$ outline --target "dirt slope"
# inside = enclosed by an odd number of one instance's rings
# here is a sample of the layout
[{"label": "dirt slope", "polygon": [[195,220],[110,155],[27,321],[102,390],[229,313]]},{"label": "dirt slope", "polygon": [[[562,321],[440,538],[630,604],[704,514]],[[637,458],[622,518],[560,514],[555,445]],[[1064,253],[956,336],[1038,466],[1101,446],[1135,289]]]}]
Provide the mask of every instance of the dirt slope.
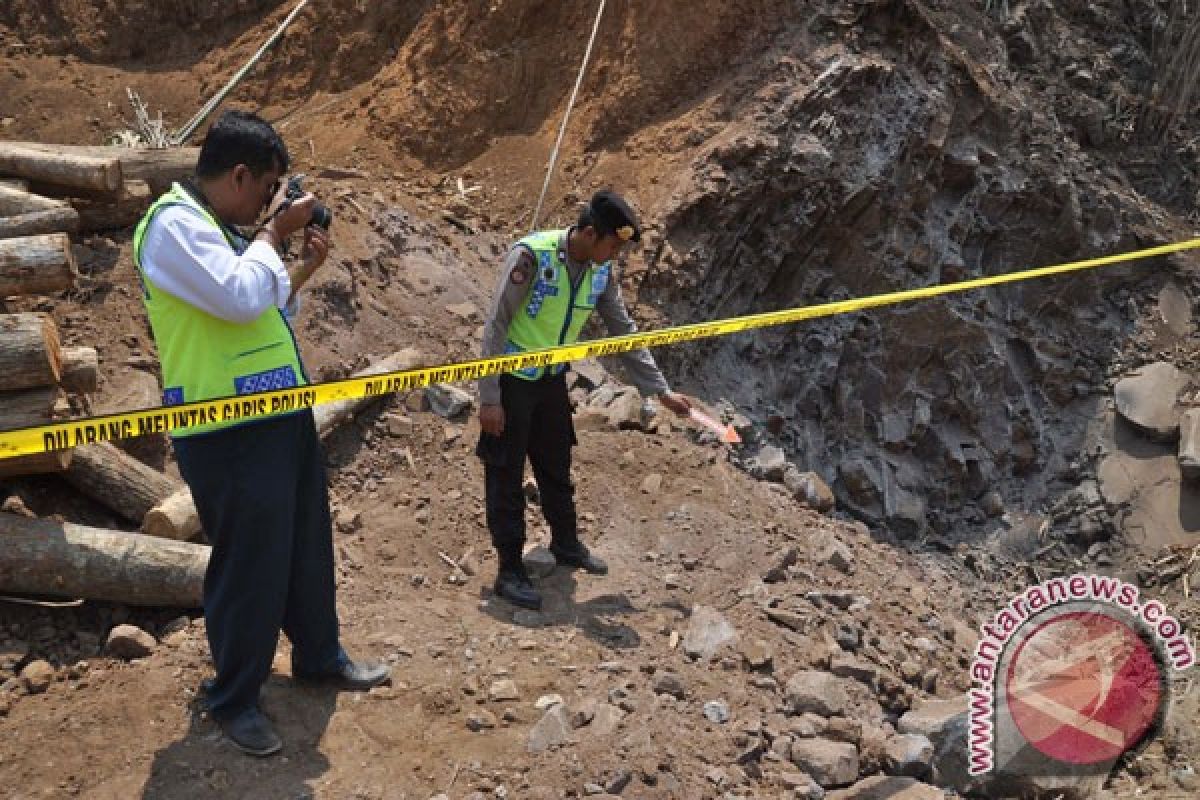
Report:
[{"label": "dirt slope", "polygon": [[[342,530],[337,541],[344,628],[353,651],[395,660],[398,686],[357,699],[293,688],[283,655],[263,700],[289,744],[283,759],[258,764],[233,755],[190,699],[208,666],[201,619],[93,605],[50,610],[0,603],[0,794],[14,797],[295,798],[563,797],[617,787],[624,797],[797,797],[790,744],[817,734],[788,709],[787,683],[802,669],[837,670],[848,699],[820,736],[856,743],[862,776],[886,769],[899,713],[929,697],[960,694],[976,626],[1033,579],[1095,566],[1140,582],[1194,627],[1198,608],[1177,580],[1161,583],[1147,566],[1162,542],[1133,540],[1119,504],[1079,500],[1117,423],[1105,412],[1112,380],[1149,359],[1198,353],[1197,331],[1150,337],[1164,285],[1196,296],[1194,258],[1179,258],[661,352],[673,382],[714,405],[723,397],[757,424],[750,446],[732,456],[683,432],[582,431],[577,473],[588,535],[615,568],[607,580],[548,574],[549,612],[531,620],[492,599],[473,423],[438,419],[415,398],[397,398],[333,437],[328,459]],[[648,0],[610,3],[545,219],[565,224],[593,188],[612,183],[632,195],[652,228],[624,266],[624,292],[646,325],[714,318],[924,285],[1158,243],[1186,233],[1196,188],[1195,120],[1188,114],[1163,138],[1164,109],[1147,101],[1170,37],[1161,3],[1051,0],[1023,3]],[[392,350],[415,345],[431,363],[473,355],[500,256],[528,222],[594,13],[591,4],[514,0],[427,2],[315,2],[235,97],[278,122],[311,185],[336,209],[336,252],[307,295],[298,330],[307,362],[321,378],[339,377]],[[243,63],[290,10],[291,2],[110,4],[92,0],[12,0],[0,7],[0,137],[95,143],[128,123],[127,86],[178,126]],[[7,304],[52,311],[68,344],[91,343],[101,352],[101,406],[149,405],[157,393],[152,341],[139,303],[126,230],[80,242],[80,287],[62,296]],[[1167,737],[1110,782],[1114,796],[1190,797],[1184,766],[1200,760],[1193,731],[1198,692],[1184,683]],[[823,518],[737,468],[772,443],[837,491],[838,512]],[[36,514],[120,527],[112,515],[51,478],[4,485]],[[719,609],[739,633],[711,662],[690,660],[672,634],[686,633],[698,605]],[[549,752],[527,752],[543,714],[533,703],[554,692],[590,721]],[[161,640],[151,658],[129,665],[100,655],[100,643],[114,623],[134,620]],[[29,695],[13,675],[38,658],[55,670],[47,692]],[[470,552],[477,574],[455,585],[439,555]],[[129,448],[155,465],[174,470],[164,441],[142,440]],[[510,678],[520,697],[489,701],[489,688]],[[704,703],[724,701],[730,721],[709,722]],[[840,541],[852,556],[845,572],[828,549]],[[1101,533],[1079,537],[1085,513]]]}]

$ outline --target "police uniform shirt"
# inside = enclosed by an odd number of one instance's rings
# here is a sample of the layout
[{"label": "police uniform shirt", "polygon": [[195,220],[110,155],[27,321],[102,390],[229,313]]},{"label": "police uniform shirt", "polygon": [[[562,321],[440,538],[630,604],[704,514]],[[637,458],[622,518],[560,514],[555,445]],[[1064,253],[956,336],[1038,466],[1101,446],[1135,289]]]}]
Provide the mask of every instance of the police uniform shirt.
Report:
[{"label": "police uniform shirt", "polygon": [[[510,325],[516,314],[523,309],[528,300],[536,262],[525,246],[517,245],[510,250],[503,269],[490,314],[485,326],[482,355],[486,357],[504,354]],[[670,392],[669,386],[649,351],[645,348],[618,355],[632,380],[644,396]],[[595,310],[605,324],[611,336],[623,335],[636,332],[636,324],[629,315],[620,293],[619,281],[613,277],[597,299]],[[481,404],[498,406],[502,400],[498,375],[479,380]],[[573,285],[579,280],[590,264],[571,260],[567,252],[568,231],[563,232],[559,245],[560,254],[566,266]]]},{"label": "police uniform shirt", "polygon": [[222,233],[197,210],[187,206],[173,205],[162,209],[149,225],[142,251],[142,266],[147,279],[156,287],[213,316],[234,323],[250,323],[273,306],[294,314],[295,306],[287,307],[292,290],[290,278],[278,253],[266,241],[254,241],[240,254],[234,251]]}]

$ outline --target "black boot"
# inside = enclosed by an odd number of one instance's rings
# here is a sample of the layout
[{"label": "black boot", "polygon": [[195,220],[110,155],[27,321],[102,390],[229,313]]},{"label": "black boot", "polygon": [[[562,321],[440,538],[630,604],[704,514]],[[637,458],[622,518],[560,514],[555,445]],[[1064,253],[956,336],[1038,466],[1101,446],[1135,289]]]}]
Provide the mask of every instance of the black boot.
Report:
[{"label": "black boot", "polygon": [[255,706],[227,719],[217,719],[217,724],[228,739],[242,752],[259,757],[263,757],[275,754],[282,748],[282,742],[268,719]]},{"label": "black boot", "polygon": [[591,553],[587,547],[577,540],[569,544],[551,543],[550,550],[559,565],[575,568],[579,568],[591,574],[604,575],[608,573],[608,566],[604,561]]},{"label": "black boot", "polygon": [[542,597],[532,584],[523,566],[501,566],[494,585],[494,590],[497,595],[507,600],[514,605],[527,609],[540,610],[542,606]]},{"label": "black boot", "polygon": [[296,682],[324,686],[344,691],[367,691],[390,680],[390,668],[383,664],[368,662],[355,662],[347,659],[331,672],[317,674],[309,674],[293,670],[293,676]]}]

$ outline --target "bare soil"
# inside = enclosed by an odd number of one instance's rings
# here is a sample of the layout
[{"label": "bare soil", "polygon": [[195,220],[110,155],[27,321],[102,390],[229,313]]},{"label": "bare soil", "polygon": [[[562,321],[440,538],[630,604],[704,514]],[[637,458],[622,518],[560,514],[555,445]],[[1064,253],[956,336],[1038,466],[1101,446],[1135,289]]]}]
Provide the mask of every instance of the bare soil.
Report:
[{"label": "bare soil", "polygon": [[[1177,480],[1170,463],[1149,465],[1107,412],[1111,382],[1129,369],[1164,355],[1192,365],[1200,340],[1156,328],[1158,294],[1167,283],[1200,292],[1190,255],[1090,276],[661,352],[671,380],[714,407],[724,398],[759,426],[748,447],[731,453],[689,431],[581,431],[575,471],[586,538],[613,567],[605,579],[558,571],[538,579],[549,598],[543,616],[520,615],[493,596],[474,419],[442,420],[416,396],[389,398],[328,440],[344,639],[351,652],[394,662],[395,686],[356,697],[293,686],[284,644],[262,702],[287,742],[280,758],[254,762],[232,751],[194,700],[210,664],[200,615],[98,605],[48,609],[0,601],[0,657],[0,795],[15,798],[426,798],[584,796],[603,786],[634,798],[794,797],[781,777],[795,767],[754,748],[788,730],[784,686],[795,672],[854,656],[882,675],[871,687],[847,680],[864,775],[884,769],[885,737],[907,708],[963,693],[976,629],[1019,588],[1052,575],[1095,568],[1137,581],[1194,629],[1199,609],[1180,581],[1156,582],[1152,566],[1167,544],[1191,550],[1198,527],[1187,487],[1134,512],[1142,537],[1125,524],[1133,501],[1086,508],[1075,494],[1104,467],[1095,442],[1126,454],[1123,469],[1153,468],[1147,486]],[[773,309],[967,277],[1167,241],[1188,231],[1199,170],[1191,115],[1165,141],[1142,136],[1137,121],[1161,112],[1146,102],[1164,22],[1157,3],[649,1],[610,3],[542,223],[564,224],[593,189],[612,184],[634,198],[651,231],[624,266],[625,296],[647,327]],[[430,365],[474,355],[502,253],[527,227],[592,20],[593,4],[511,0],[329,2],[315,4],[235,95],[234,105],[262,110],[285,133],[298,169],[336,212],[336,250],[307,293],[297,332],[312,373],[339,378],[392,351],[415,346]],[[273,0],[109,4],[91,0],[12,0],[0,7],[0,138],[95,144],[128,124],[127,86],[178,126],[253,53],[293,5]],[[7,308],[51,311],[67,344],[95,345],[101,357],[100,409],[156,404],[156,360],[130,257],[129,230],[79,241],[80,284],[59,297],[8,301]],[[1195,686],[1181,680],[1166,735],[1109,781],[1112,797],[1193,797],[1179,769],[1200,763]],[[762,444],[776,444],[835,489],[838,511],[821,516],[745,470]],[[527,749],[543,695],[560,694],[570,708],[621,706],[621,721],[607,732],[595,720],[546,753]],[[35,514],[112,527],[123,523],[55,478],[4,484]],[[699,605],[720,610],[739,635],[711,660],[687,658],[679,641]],[[109,629],[131,620],[160,639],[153,656],[130,664],[100,654]],[[33,659],[48,660],[56,674],[45,693],[27,694],[16,674]],[[175,471],[166,441],[146,438],[123,445],[151,464]],[[456,584],[441,556],[469,554],[474,574]],[[824,557],[830,541],[846,545],[854,563],[844,572]],[[1180,517],[1169,538],[1143,522],[1155,513]],[[793,547],[797,557],[778,583],[761,580]],[[728,704],[729,722],[709,722],[702,707],[715,699]],[[1079,519],[1092,514],[1105,535],[1080,542]],[[491,685],[512,679],[518,699],[490,701]],[[530,511],[531,539],[548,537],[539,513]],[[656,691],[665,673],[677,675],[681,692]],[[495,726],[472,732],[471,716],[487,711]],[[849,593],[850,609],[809,593]]]}]

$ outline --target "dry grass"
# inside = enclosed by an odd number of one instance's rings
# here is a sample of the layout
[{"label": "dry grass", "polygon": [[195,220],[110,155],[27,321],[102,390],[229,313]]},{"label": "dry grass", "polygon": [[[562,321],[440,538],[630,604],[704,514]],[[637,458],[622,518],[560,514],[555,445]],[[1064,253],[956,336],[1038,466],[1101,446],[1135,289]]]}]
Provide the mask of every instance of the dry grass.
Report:
[{"label": "dry grass", "polygon": [[1192,112],[1200,96],[1200,4],[1193,0],[1178,0],[1172,4],[1168,22],[1164,32],[1154,46],[1154,58],[1159,71],[1150,101],[1144,111],[1140,127],[1143,135],[1147,139],[1163,142],[1168,138],[1181,118]]}]

